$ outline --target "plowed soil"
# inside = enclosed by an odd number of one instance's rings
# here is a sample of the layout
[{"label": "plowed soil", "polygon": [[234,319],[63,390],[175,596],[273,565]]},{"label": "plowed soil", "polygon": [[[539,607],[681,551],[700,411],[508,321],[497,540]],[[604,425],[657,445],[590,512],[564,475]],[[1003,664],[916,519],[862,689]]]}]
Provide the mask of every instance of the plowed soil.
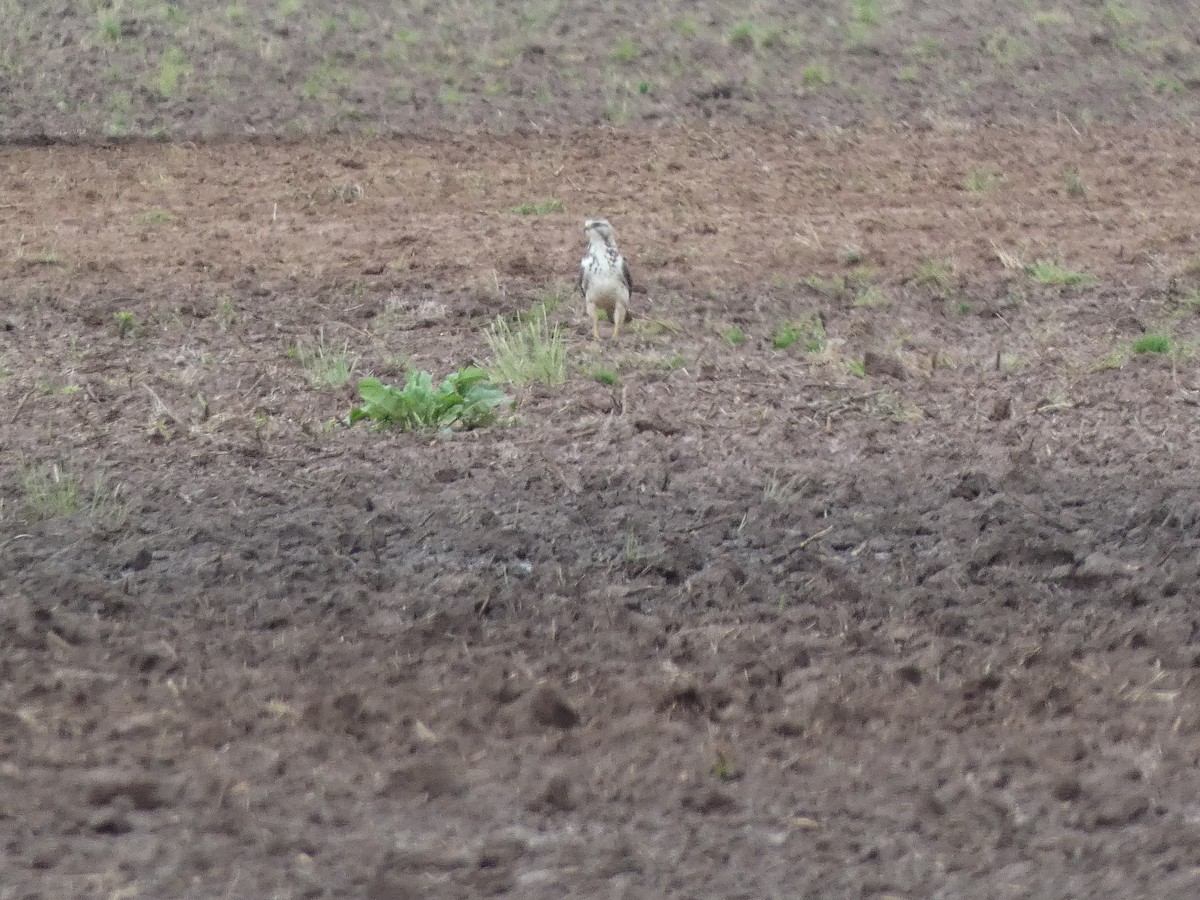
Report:
[{"label": "plowed soil", "polygon": [[[556,136],[55,147],[0,150],[0,473],[0,897],[1195,897],[1200,883],[1200,557],[1196,346],[1200,309],[1194,135],[1184,130],[964,129],[760,130],[701,126],[655,132],[563,131]],[[311,382],[312,354],[353,354],[356,372],[399,382],[410,365],[441,375],[489,356],[484,327],[543,301],[568,338],[568,383],[507,388],[516,406],[498,426],[450,434],[383,432],[343,424],[356,388]],[[588,214],[610,217],[635,274],[634,328],[595,346],[572,288]],[[1171,352],[1133,352],[1148,334]],[[77,483],[74,507],[48,503]],[[557,198],[544,216],[513,212]]]}]

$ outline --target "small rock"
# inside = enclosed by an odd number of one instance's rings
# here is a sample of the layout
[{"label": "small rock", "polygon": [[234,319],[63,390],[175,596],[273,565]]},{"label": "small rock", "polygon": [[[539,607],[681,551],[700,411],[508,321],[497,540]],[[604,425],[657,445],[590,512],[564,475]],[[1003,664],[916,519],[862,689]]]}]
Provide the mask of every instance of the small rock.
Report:
[{"label": "small rock", "polygon": [[1083,790],[1082,785],[1078,778],[1071,776],[1067,776],[1057,779],[1051,789],[1051,793],[1054,798],[1061,802],[1071,802],[1077,800],[1082,794]]},{"label": "small rock", "polygon": [[1004,421],[1010,419],[1012,416],[1013,405],[1010,397],[1001,397],[996,399],[988,415],[989,420],[994,421]]},{"label": "small rock", "polygon": [[731,811],[737,807],[736,801],[726,793],[714,788],[709,788],[685,795],[682,801],[683,808],[705,814]]},{"label": "small rock", "polygon": [[558,691],[548,685],[542,685],[534,691],[530,701],[530,712],[534,721],[542,726],[564,729],[571,729],[580,723],[580,716],[566,701]]},{"label": "small rock", "polygon": [[152,778],[119,770],[106,770],[92,774],[87,780],[85,787],[85,795],[88,803],[94,806],[106,806],[121,798],[126,798],[133,809],[141,810],[152,810],[168,804],[169,799],[160,782]]},{"label": "small rock", "polygon": [[565,775],[560,773],[551,776],[542,790],[537,795],[531,804],[531,808],[562,812],[570,811],[576,808],[577,802],[572,792],[572,785],[570,779]]},{"label": "small rock", "polygon": [[1108,801],[1095,813],[1094,822],[1096,827],[1118,827],[1130,824],[1141,818],[1149,810],[1149,801],[1145,796],[1137,795],[1132,795],[1122,798],[1114,798]]},{"label": "small rock", "polygon": [[864,354],[863,363],[863,372],[869,376],[882,376],[894,378],[898,380],[904,380],[908,377],[908,373],[901,360],[894,356],[873,351],[868,351]]},{"label": "small rock", "polygon": [[152,555],[150,549],[142,548],[130,559],[126,562],[123,568],[130,571],[137,572],[142,571],[149,567],[152,560]]},{"label": "small rock", "polygon": [[459,773],[453,770],[448,762],[441,760],[417,761],[394,771],[389,775],[379,793],[392,798],[424,795],[431,799],[447,796],[460,796],[466,792],[466,787]]}]

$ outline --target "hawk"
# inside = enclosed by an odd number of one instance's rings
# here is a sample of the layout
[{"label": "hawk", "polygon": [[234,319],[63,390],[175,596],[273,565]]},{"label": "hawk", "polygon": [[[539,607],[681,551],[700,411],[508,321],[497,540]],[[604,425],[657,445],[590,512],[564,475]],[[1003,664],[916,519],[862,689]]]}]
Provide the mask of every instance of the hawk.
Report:
[{"label": "hawk", "polygon": [[621,326],[628,316],[628,304],[633,288],[629,267],[617,247],[614,230],[609,222],[603,218],[587,219],[583,229],[589,240],[589,251],[581,262],[579,287],[584,299],[587,312],[592,322],[594,339],[600,340],[598,310],[604,309],[613,323],[613,339],[617,338]]}]

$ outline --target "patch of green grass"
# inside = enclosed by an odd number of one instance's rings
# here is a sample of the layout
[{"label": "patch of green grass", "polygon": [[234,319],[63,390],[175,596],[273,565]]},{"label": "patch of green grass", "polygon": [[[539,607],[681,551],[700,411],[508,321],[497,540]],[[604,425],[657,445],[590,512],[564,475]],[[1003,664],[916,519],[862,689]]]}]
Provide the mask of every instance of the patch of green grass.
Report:
[{"label": "patch of green grass", "polygon": [[835,298],[842,296],[846,290],[846,280],[844,276],[836,275],[826,278],[816,275],[811,275],[804,279],[804,285],[828,297]]},{"label": "patch of green grass", "polygon": [[630,38],[626,36],[620,38],[612,55],[615,60],[622,63],[628,63],[638,58],[642,52],[641,48]]},{"label": "patch of green grass", "polygon": [[346,341],[340,348],[326,344],[323,329],[318,332],[317,341],[298,345],[286,354],[300,363],[311,386],[315,388],[338,387],[348,383],[358,363],[358,357],[350,353]]},{"label": "patch of green grass", "polygon": [[1072,169],[1064,172],[1064,179],[1068,196],[1075,198],[1080,198],[1085,196],[1087,192],[1086,184],[1084,182],[1078,171]]},{"label": "patch of green grass", "polygon": [[841,259],[844,265],[853,266],[861,264],[865,255],[863,251],[857,246],[848,245],[842,248]]},{"label": "patch of green grass", "polygon": [[139,214],[135,218],[136,222],[143,225],[150,226],[168,224],[174,223],[176,220],[175,216],[169,212],[164,210],[152,210]]},{"label": "patch of green grass", "polygon": [[347,17],[347,22],[351,29],[358,32],[365,31],[369,25],[369,18],[363,10],[359,9],[351,9]]},{"label": "patch of green grass", "polygon": [[730,46],[746,52],[753,51],[757,45],[757,26],[750,22],[740,22],[731,29],[728,40]]},{"label": "patch of green grass", "polygon": [[889,301],[887,296],[882,288],[876,285],[872,285],[867,287],[858,294],[854,300],[854,304],[860,307],[871,308],[883,306],[887,305]]},{"label": "patch of green grass", "polygon": [[218,322],[222,328],[230,328],[237,324],[239,318],[238,313],[232,298],[228,296],[223,296],[218,299],[216,313],[216,317]]},{"label": "patch of green grass", "polygon": [[916,66],[902,66],[897,72],[897,78],[901,81],[912,83],[919,81],[921,76],[920,69]]},{"label": "patch of green grass", "polygon": [[328,57],[318,63],[309,73],[304,82],[301,91],[303,98],[310,100],[318,100],[330,98],[336,90],[347,87],[350,83],[350,77],[338,63]]},{"label": "patch of green grass", "polygon": [[1187,92],[1187,87],[1182,81],[1175,77],[1170,75],[1157,75],[1152,81],[1152,87],[1155,93],[1180,94]]},{"label": "patch of green grass", "polygon": [[694,39],[697,35],[699,31],[699,22],[694,16],[686,15],[677,20],[675,24],[676,29],[684,37],[690,39]]},{"label": "patch of green grass", "polygon": [[984,50],[1002,67],[1009,67],[1029,56],[1031,51],[1026,43],[1014,37],[1007,29],[998,28],[991,31],[984,40]]},{"label": "patch of green grass", "polygon": [[123,338],[133,336],[139,328],[134,315],[131,311],[119,311],[114,314],[114,320],[117,328],[118,336]]},{"label": "patch of green grass", "polygon": [[834,77],[828,65],[822,61],[814,61],[804,68],[802,74],[802,81],[805,87],[811,88],[828,86],[834,84]]},{"label": "patch of green grass", "polygon": [[865,365],[863,360],[852,359],[847,361],[846,366],[849,373],[854,376],[861,379],[866,378]]},{"label": "patch of green grass", "polygon": [[775,330],[772,336],[772,344],[774,348],[782,350],[789,348],[799,341],[800,334],[797,328],[792,323],[781,323]]},{"label": "patch of green grass", "polygon": [[722,336],[725,341],[733,346],[737,346],[745,342],[746,335],[743,329],[737,325],[732,325],[723,332]]},{"label": "patch of green grass", "polygon": [[170,99],[175,96],[179,89],[182,81],[191,72],[182,50],[177,47],[169,46],[163,52],[160,58],[158,71],[154,83],[155,89],[161,98]]},{"label": "patch of green grass", "polygon": [[1068,25],[1072,23],[1072,17],[1066,11],[1059,9],[1049,9],[1045,10],[1037,10],[1032,14],[1031,19],[1034,24],[1043,27],[1060,27]]},{"label": "patch of green grass", "polygon": [[1096,278],[1087,274],[1068,269],[1056,261],[1050,260],[1039,260],[1029,264],[1026,268],[1027,273],[1038,283],[1049,286],[1072,287],[1083,287],[1095,285]]},{"label": "patch of green grass", "polygon": [[850,0],[851,14],[851,20],[862,25],[876,26],[882,23],[882,15],[878,0]]},{"label": "patch of green grass", "polygon": [[1142,21],[1142,13],[1122,0],[1111,0],[1101,7],[1101,18],[1105,23],[1118,30],[1122,30],[1134,27]]},{"label": "patch of green grass", "polygon": [[998,172],[988,166],[971,170],[962,185],[967,191],[976,193],[987,192],[992,190],[999,185],[1002,177]]},{"label": "patch of green grass", "polygon": [[61,256],[53,251],[43,251],[22,258],[21,262],[24,267],[35,267],[39,266],[52,267],[58,267],[65,266],[65,262]]},{"label": "patch of green grass", "polygon": [[909,57],[924,65],[930,65],[937,59],[941,51],[941,42],[933,38],[926,38],[918,41],[907,48],[906,52]]},{"label": "patch of green grass", "polygon": [[439,103],[449,106],[458,106],[466,103],[466,95],[461,89],[450,85],[445,85],[439,90],[438,97]]},{"label": "patch of green grass", "polygon": [[56,463],[52,464],[26,462],[20,467],[19,480],[23,516],[28,522],[73,516],[78,513],[84,513],[90,517],[109,520],[118,520],[124,517],[126,510],[118,500],[118,491],[109,489],[102,478],[96,477],[89,491],[78,476]]},{"label": "patch of green grass", "polygon": [[435,390],[430,373],[410,369],[404,389],[384,384],[374,378],[361,379],[358,386],[362,402],[350,411],[346,422],[351,425],[366,418],[379,427],[396,427],[406,430],[466,430],[491,424],[495,419],[497,408],[507,401],[507,397],[489,381],[487,373],[480,368],[471,366],[448,375]]},{"label": "patch of green grass", "polygon": [[804,351],[808,353],[818,353],[824,349],[826,342],[825,328],[818,317],[814,315],[794,322],[781,323],[775,330],[772,336],[772,344],[775,349],[785,350],[800,342]]},{"label": "patch of green grass", "polygon": [[122,29],[119,16],[114,11],[102,11],[98,17],[98,26],[100,34],[103,39],[114,43],[120,40],[122,36]]},{"label": "patch of green grass", "polygon": [[1140,355],[1148,353],[1169,354],[1172,350],[1172,341],[1169,336],[1157,333],[1147,333],[1134,340],[1131,346],[1132,353]]},{"label": "patch of green grass", "polygon": [[243,27],[248,23],[249,19],[245,9],[237,3],[226,5],[224,12],[224,16],[228,22],[236,27]]},{"label": "patch of green grass", "polygon": [[565,204],[561,199],[555,198],[551,198],[547,200],[535,203],[528,203],[520,204],[513,208],[513,212],[519,215],[546,215],[552,213],[560,213],[565,212]]},{"label": "patch of green grass", "polygon": [[922,263],[913,277],[912,282],[919,286],[930,287],[942,293],[950,287],[950,280],[954,270],[953,264],[946,260],[931,259]]},{"label": "patch of green grass", "polygon": [[492,364],[488,371],[493,381],[520,385],[533,382],[542,382],[553,385],[563,384],[566,379],[566,352],[565,341],[558,326],[550,326],[544,308],[529,320],[514,327],[501,316],[485,331],[485,338],[492,355]]},{"label": "patch of green grass", "polygon": [[591,371],[590,375],[593,379],[601,384],[608,386],[616,386],[619,382],[619,378],[616,372],[610,369],[600,368],[596,368]]}]

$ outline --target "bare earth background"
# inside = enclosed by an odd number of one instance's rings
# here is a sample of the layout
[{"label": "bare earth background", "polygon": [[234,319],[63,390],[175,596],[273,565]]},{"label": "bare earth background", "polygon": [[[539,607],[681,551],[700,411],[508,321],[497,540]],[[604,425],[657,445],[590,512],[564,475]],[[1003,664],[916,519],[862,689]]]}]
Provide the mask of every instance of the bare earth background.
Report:
[{"label": "bare earth background", "polygon": [[[255,897],[1195,897],[1200,886],[1200,490],[1194,469],[1200,442],[1200,243],[1195,205],[1198,26],[1188,3],[923,5],[817,3],[789,19],[779,5],[567,5],[238,3],[201,12],[157,3],[0,3],[0,122],[0,550],[0,898]],[[361,374],[401,382],[409,365],[442,374],[488,357],[484,327],[540,303],[568,335],[568,383],[512,388],[514,420],[453,436],[378,432],[342,425]],[[593,345],[572,287],[588,214],[611,218],[634,271],[636,323],[618,342]],[[322,350],[357,362],[342,386],[314,385],[304,361]],[[805,339],[779,350],[772,338],[789,324]]]}]

